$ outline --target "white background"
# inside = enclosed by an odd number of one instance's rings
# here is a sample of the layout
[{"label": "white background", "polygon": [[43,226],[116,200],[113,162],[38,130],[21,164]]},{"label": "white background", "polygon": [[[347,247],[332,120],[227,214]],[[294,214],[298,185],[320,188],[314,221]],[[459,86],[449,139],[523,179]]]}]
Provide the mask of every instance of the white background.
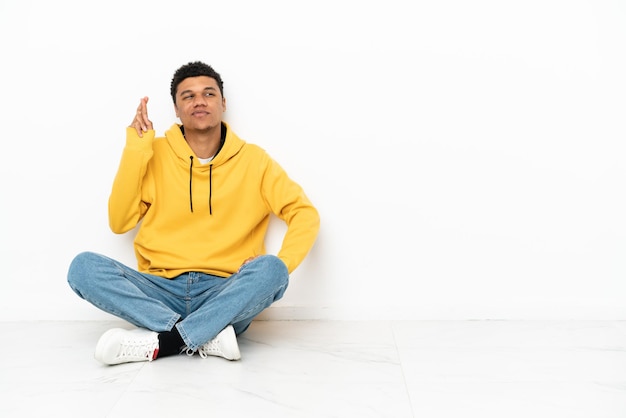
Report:
[{"label": "white background", "polygon": [[[0,161],[2,289],[0,293],[0,318],[5,320],[110,318],[73,294],[66,282],[67,267],[74,255],[83,250],[98,251],[135,266],[131,234],[115,235],[108,229],[107,200],[125,140],[125,130],[142,96],[150,96],[149,113],[159,135],[176,121],[169,92],[170,77],[181,64],[202,59],[223,75],[228,108],[225,118],[243,139],[261,145],[302,185],[319,210],[322,222],[318,241],[306,261],[294,272],[286,297],[263,314],[270,318],[392,319],[626,319],[626,200],[623,194],[626,176],[626,3],[620,0],[428,1],[244,1],[110,2],[1,0],[0,5],[0,116],[2,124]],[[267,245],[275,253],[284,228],[274,221]]]}]

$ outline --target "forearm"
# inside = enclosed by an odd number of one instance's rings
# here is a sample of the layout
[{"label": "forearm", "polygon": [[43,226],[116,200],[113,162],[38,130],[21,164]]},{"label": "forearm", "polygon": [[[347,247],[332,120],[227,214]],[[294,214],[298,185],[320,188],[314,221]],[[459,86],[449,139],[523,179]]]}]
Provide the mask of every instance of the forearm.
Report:
[{"label": "forearm", "polygon": [[288,227],[284,237],[282,245],[279,251],[278,256],[287,266],[289,273],[292,273],[304,259],[311,249],[316,241],[320,225],[320,218],[317,210],[309,202],[305,202],[293,211],[285,221]]},{"label": "forearm", "polygon": [[135,227],[144,214],[147,207],[141,198],[142,188],[142,183],[148,167],[148,163],[152,156],[152,142],[154,138],[154,131],[148,131],[140,138],[134,128],[127,128],[127,140],[116,176],[114,180],[109,200],[109,222],[111,230],[116,233],[124,233]]}]

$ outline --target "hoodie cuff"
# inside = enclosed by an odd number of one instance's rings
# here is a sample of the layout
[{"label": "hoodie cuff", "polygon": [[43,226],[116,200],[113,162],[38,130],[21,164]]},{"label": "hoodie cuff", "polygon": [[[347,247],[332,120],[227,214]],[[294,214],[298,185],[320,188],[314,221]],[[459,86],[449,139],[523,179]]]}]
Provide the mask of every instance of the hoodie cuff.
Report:
[{"label": "hoodie cuff", "polygon": [[126,130],[126,147],[139,150],[152,150],[152,143],[155,137],[155,130],[149,130],[144,132],[142,137],[140,137],[135,128],[127,127]]}]

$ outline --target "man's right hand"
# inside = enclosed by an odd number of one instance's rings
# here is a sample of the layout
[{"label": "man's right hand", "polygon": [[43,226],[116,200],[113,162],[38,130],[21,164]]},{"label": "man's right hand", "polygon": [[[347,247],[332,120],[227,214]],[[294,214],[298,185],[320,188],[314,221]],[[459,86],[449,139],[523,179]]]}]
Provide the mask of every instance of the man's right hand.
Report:
[{"label": "man's right hand", "polygon": [[143,138],[143,133],[153,129],[153,123],[149,120],[148,115],[147,107],[148,97],[143,97],[140,101],[136,114],[130,126],[131,128],[135,128],[139,136]]}]

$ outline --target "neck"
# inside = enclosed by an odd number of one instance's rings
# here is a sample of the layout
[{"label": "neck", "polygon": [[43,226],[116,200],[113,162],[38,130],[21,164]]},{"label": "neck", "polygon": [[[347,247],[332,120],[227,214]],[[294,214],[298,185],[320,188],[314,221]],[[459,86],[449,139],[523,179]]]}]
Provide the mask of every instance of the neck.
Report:
[{"label": "neck", "polygon": [[185,133],[184,135],[187,142],[190,147],[199,158],[209,158],[215,155],[215,154],[219,148],[221,140],[221,123],[217,126],[204,131],[190,130],[185,127]]}]

